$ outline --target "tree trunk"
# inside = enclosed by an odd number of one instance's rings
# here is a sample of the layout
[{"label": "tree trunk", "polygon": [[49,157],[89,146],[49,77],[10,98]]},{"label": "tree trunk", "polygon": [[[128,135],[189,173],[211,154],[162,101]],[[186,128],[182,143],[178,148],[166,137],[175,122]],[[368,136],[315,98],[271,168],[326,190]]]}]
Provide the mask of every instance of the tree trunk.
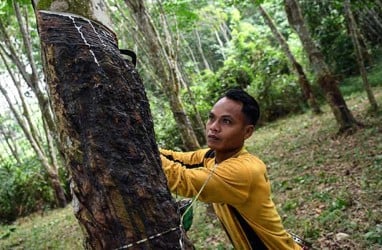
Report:
[{"label": "tree trunk", "polygon": [[[169,100],[171,110],[178,126],[183,143],[186,150],[194,150],[200,148],[195,131],[194,131],[190,120],[185,110],[180,97],[180,87],[185,85],[179,70],[179,66],[176,58],[174,49],[170,41],[171,39],[167,36],[165,45],[161,40],[146,9],[144,5],[144,1],[138,0],[124,0],[131,11],[138,28],[144,39],[141,41],[144,45],[156,72],[155,73],[161,81],[162,90],[166,95]],[[168,28],[164,26],[163,29],[165,30]],[[166,25],[164,21],[162,25]]]},{"label": "tree trunk", "polygon": [[325,63],[323,55],[315,44],[305,24],[300,8],[299,3],[295,0],[284,0],[284,5],[289,23],[294,29],[298,35],[307,54],[312,67],[315,73],[317,81],[324,93],[326,100],[331,108],[332,111],[339,126],[339,133],[344,132],[349,129],[355,128],[361,124],[357,122],[348,108],[346,103],[338,86],[338,82],[332,74],[327,64]]},{"label": "tree trunk", "polygon": [[359,42],[359,31],[352,12],[351,9],[349,0],[345,0],[344,5],[345,13],[348,19],[348,25],[354,48],[357,60],[357,62],[359,66],[360,73],[362,77],[364,88],[367,94],[369,102],[373,111],[377,111],[378,110],[378,106],[372,90],[367,77],[367,73],[365,65],[364,60],[362,49]]},{"label": "tree trunk", "polygon": [[361,29],[363,34],[374,44],[380,44],[382,41],[382,22],[381,20],[382,16],[381,11],[382,13],[382,5],[380,1],[375,1],[374,5],[365,5],[361,8],[357,8],[355,11],[360,29]]},{"label": "tree trunk", "polygon": [[185,39],[183,34],[181,32],[180,37],[180,38],[182,42],[182,48],[184,51],[183,53],[187,56],[189,61],[192,61],[194,66],[193,67],[194,71],[196,74],[200,74],[200,70],[198,61],[197,61],[193,51],[191,47],[190,46],[189,42]]},{"label": "tree trunk", "polygon": [[269,15],[263,7],[259,4],[259,10],[265,21],[270,28],[273,34],[279,43],[283,51],[289,60],[289,61],[292,66],[295,73],[298,78],[298,81],[304,97],[312,109],[313,113],[318,114],[322,113],[318,104],[315,98],[311,89],[311,86],[303,69],[301,65],[297,61],[292,53],[289,48],[288,44],[283,36],[278,30],[275,24]]},{"label": "tree trunk", "polygon": [[180,249],[181,230],[176,205],[167,187],[166,179],[163,173],[155,138],[149,106],[141,81],[135,69],[123,59],[119,52],[115,35],[103,25],[80,16],[70,14],[45,11],[37,11],[38,25],[45,65],[44,68],[59,128],[59,132],[66,161],[72,177],[72,186],[75,215],[79,221],[85,235],[85,247],[89,249],[114,249],[131,247],[146,249]]},{"label": "tree trunk", "polygon": [[203,50],[201,41],[199,33],[195,28],[194,31],[197,43],[197,47],[200,54],[203,62],[204,64],[205,69],[212,71],[212,69],[209,64],[204,54],[204,51]]},{"label": "tree trunk", "polygon": [[21,161],[19,157],[19,154],[18,145],[11,139],[15,137],[12,136],[12,131],[8,128],[4,127],[3,123],[0,123],[0,133],[3,137],[3,142],[4,140],[6,144],[8,149],[9,149],[11,154],[15,160],[16,160],[17,164],[21,165]]},{"label": "tree trunk", "polygon": [[220,48],[219,50],[222,56],[223,60],[226,60],[226,56],[224,50],[225,46],[224,48],[224,44],[220,38],[218,31],[219,30],[215,30],[215,32],[214,30],[215,36]]},{"label": "tree trunk", "polygon": [[224,42],[224,43],[228,43],[230,40],[230,36],[231,36],[229,27],[227,25],[226,21],[223,22],[219,25],[221,33],[225,41]]}]

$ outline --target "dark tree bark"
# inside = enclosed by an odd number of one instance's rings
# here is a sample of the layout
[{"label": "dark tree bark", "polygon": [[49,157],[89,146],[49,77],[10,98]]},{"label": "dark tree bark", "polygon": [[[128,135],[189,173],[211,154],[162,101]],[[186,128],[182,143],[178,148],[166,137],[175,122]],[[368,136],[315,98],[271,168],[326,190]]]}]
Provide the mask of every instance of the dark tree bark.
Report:
[{"label": "dark tree bark", "polygon": [[67,166],[71,174],[75,214],[83,230],[85,237],[85,247],[89,249],[115,249],[136,244],[141,240],[159,233],[164,234],[142,242],[134,248],[153,249],[179,249],[181,233],[176,205],[167,187],[166,179],[162,171],[148,101],[139,75],[130,63],[124,61],[118,49],[115,34],[100,24],[75,15],[42,11],[37,11],[37,18],[44,62],[44,68],[55,113],[58,123],[59,134]]},{"label": "dark tree bark", "polygon": [[323,92],[326,100],[331,108],[332,111],[339,126],[339,132],[341,133],[359,126],[361,124],[356,121],[348,107],[339,89],[338,82],[331,72],[328,65],[325,63],[323,55],[314,42],[305,24],[299,4],[296,0],[284,0],[284,5],[289,24],[292,26],[298,35],[307,54],[312,67],[315,73],[317,81]]}]

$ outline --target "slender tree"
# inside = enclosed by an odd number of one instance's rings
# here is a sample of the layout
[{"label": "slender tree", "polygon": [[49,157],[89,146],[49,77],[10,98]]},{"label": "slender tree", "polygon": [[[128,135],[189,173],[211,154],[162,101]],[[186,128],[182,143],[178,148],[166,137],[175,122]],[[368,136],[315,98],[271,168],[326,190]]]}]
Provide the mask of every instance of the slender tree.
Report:
[{"label": "slender tree", "polygon": [[353,44],[357,61],[362,79],[365,91],[366,91],[369,102],[373,111],[377,111],[378,107],[378,105],[368,80],[362,48],[359,41],[360,39],[360,33],[358,29],[358,26],[354,18],[351,8],[350,2],[349,0],[345,0],[344,4],[344,8],[348,21],[349,32],[352,39]]},{"label": "slender tree", "polygon": [[65,207],[67,203],[65,192],[60,182],[58,171],[58,165],[52,164],[49,160],[48,152],[44,148],[43,144],[44,142],[39,134],[38,129],[32,121],[31,111],[30,111],[25,99],[24,94],[21,90],[21,86],[19,80],[18,80],[8,64],[1,50],[0,51],[0,58],[2,59],[10,77],[16,88],[18,96],[18,100],[21,102],[21,110],[12,102],[11,95],[4,86],[0,86],[0,91],[6,100],[10,109],[18,124],[21,128],[25,136],[30,144],[42,166],[47,171],[52,188],[54,190],[56,201],[58,207]]},{"label": "slender tree", "polygon": [[60,139],[67,166],[71,172],[74,210],[85,236],[85,247],[91,249],[126,249],[130,247],[146,249],[180,249],[181,229],[176,205],[168,189],[166,179],[162,171],[148,101],[141,80],[133,65],[122,57],[117,45],[117,38],[105,13],[105,4],[101,1],[83,1],[79,4],[74,1],[43,1],[35,3],[38,27],[44,61],[44,69],[54,110],[57,120]]},{"label": "slender tree", "polygon": [[[26,83],[36,96],[43,116],[47,123],[50,131],[54,134],[56,133],[55,123],[46,93],[43,89],[40,78],[35,59],[33,55],[32,42],[30,31],[30,25],[28,18],[28,13],[24,7],[24,14],[23,14],[17,1],[12,1],[12,10],[15,15],[17,23],[19,27],[18,31],[21,35],[23,47],[15,47],[15,44],[12,42],[9,34],[4,26],[6,22],[0,22],[0,34],[3,41],[2,49],[4,53],[13,63],[17,68]],[[26,57],[26,61],[22,60]],[[24,53],[20,53],[21,50]]]},{"label": "slender tree", "polygon": [[277,40],[280,46],[287,57],[289,61],[292,66],[293,70],[298,78],[298,81],[303,94],[305,98],[315,114],[319,114],[322,112],[320,108],[312,91],[311,86],[302,66],[296,59],[290,49],[284,37],[278,30],[275,24],[272,19],[264,8],[259,4],[259,10],[265,21],[271,30],[273,34]]},{"label": "slender tree", "polygon": [[305,51],[307,54],[312,67],[315,73],[318,85],[320,86],[339,126],[339,132],[344,132],[349,129],[355,128],[361,124],[357,122],[348,108],[346,103],[338,86],[338,82],[331,72],[330,68],[326,63],[323,55],[313,40],[305,23],[299,4],[297,0],[284,0],[284,5],[289,24],[294,28],[300,39]]},{"label": "slender tree", "polygon": [[199,33],[200,32],[196,29],[194,29],[194,33],[196,38],[196,43],[199,54],[200,53],[203,63],[205,69],[209,70],[213,70],[208,61],[204,53],[203,47],[202,46],[201,39]]},{"label": "slender tree", "polygon": [[[30,28],[31,24],[28,18],[28,7],[20,7],[17,1],[11,1],[10,12],[15,14],[10,18],[11,14],[7,13],[9,19],[0,21],[0,35],[1,39],[0,46],[0,60],[4,61],[4,66],[18,93],[18,99],[21,104],[21,109],[17,109],[12,102],[7,101],[18,122],[41,164],[47,171],[53,189],[56,195],[57,206],[62,207],[66,206],[67,202],[64,189],[61,185],[58,172],[59,166],[56,158],[57,154],[55,148],[57,144],[53,142],[56,134],[56,129],[53,116],[51,111],[46,93],[43,89],[39,75],[36,62],[32,52],[32,41],[30,33]],[[33,120],[32,113],[25,99],[25,95],[21,89],[25,82],[37,98],[39,108],[41,112],[43,122],[48,125],[43,128],[43,132],[36,125]],[[12,36],[11,29],[6,29],[6,24],[11,24],[15,19],[16,29],[20,35],[19,42],[12,42]],[[9,94],[6,90],[1,93],[9,98]],[[47,137],[44,138],[41,133],[45,133]]]},{"label": "slender tree", "polygon": [[4,117],[0,116],[0,134],[3,139],[4,140],[0,140],[4,143],[5,142],[7,148],[13,157],[16,161],[18,165],[21,165],[22,162],[20,158],[20,152],[18,144],[16,143],[15,142],[14,138],[15,138],[13,129],[12,129],[8,126],[5,123],[6,119]]},{"label": "slender tree", "polygon": [[163,14],[161,14],[161,23],[164,34],[164,39],[161,38],[156,28],[148,11],[145,6],[145,1],[137,0],[125,0],[126,4],[129,8],[137,26],[139,31],[144,39],[141,41],[144,46],[153,65],[155,65],[155,74],[161,82],[161,88],[166,95],[169,101],[171,110],[178,126],[185,149],[192,150],[200,148],[200,146],[190,120],[185,110],[180,97],[180,89],[186,85],[183,78],[177,58],[177,51],[172,41],[172,38],[169,32],[167,23]]},{"label": "slender tree", "polygon": [[372,0],[368,1],[367,0],[363,1],[358,1],[351,3],[357,6],[353,9],[355,18],[362,33],[368,40],[374,44],[380,44],[382,41],[382,2],[379,0]]}]

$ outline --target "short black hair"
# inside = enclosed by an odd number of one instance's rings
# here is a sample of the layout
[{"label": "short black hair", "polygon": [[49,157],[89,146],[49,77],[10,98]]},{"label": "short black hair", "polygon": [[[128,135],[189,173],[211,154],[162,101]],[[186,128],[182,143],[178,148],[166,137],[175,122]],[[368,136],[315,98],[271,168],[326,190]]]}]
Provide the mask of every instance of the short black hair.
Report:
[{"label": "short black hair", "polygon": [[240,102],[243,104],[242,111],[246,118],[248,123],[254,125],[256,125],[259,119],[260,115],[260,108],[258,103],[255,98],[250,95],[245,91],[241,89],[230,89],[225,93],[223,97],[227,97],[229,99]]}]

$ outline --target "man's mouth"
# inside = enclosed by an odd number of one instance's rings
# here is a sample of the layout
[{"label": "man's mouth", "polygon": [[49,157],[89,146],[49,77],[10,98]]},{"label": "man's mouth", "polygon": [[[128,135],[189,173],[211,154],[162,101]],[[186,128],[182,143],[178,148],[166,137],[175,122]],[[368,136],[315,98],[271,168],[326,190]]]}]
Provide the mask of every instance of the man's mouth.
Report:
[{"label": "man's mouth", "polygon": [[208,135],[208,139],[212,140],[216,140],[215,141],[220,139],[216,136],[214,135]]}]

